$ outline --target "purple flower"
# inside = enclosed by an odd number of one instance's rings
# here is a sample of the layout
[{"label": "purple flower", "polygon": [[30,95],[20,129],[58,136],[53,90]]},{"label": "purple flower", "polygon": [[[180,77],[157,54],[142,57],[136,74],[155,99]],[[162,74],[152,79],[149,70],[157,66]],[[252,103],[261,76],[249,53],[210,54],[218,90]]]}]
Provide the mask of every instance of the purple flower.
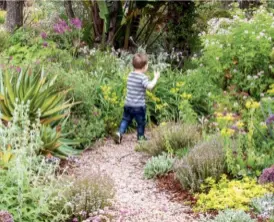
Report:
[{"label": "purple flower", "polygon": [[19,74],[21,72],[21,68],[20,67],[16,67],[16,70]]},{"label": "purple flower", "polygon": [[231,129],[237,132],[239,129],[236,125],[234,125],[230,127]]},{"label": "purple flower", "polygon": [[70,23],[77,29],[81,29],[82,27],[82,21],[78,18],[74,18],[70,20]]},{"label": "purple flower", "polygon": [[72,221],[73,222],[78,222],[78,220],[75,216]]},{"label": "purple flower", "polygon": [[272,167],[264,169],[260,177],[259,178],[259,183],[263,184],[266,183],[273,183],[274,181],[274,164]]},{"label": "purple flower", "polygon": [[42,32],[41,34],[41,38],[44,39],[48,38],[47,37],[47,36],[46,32]]},{"label": "purple flower", "polygon": [[272,123],[274,120],[274,114],[270,114],[268,118],[266,120],[266,124],[268,124],[268,125]]},{"label": "purple flower", "polygon": [[59,19],[59,21],[55,24],[53,28],[56,33],[61,34],[65,33],[66,31],[70,31],[70,29],[66,22],[66,21]]},{"label": "purple flower", "polygon": [[48,43],[46,42],[44,42],[43,45],[43,47],[48,47]]}]

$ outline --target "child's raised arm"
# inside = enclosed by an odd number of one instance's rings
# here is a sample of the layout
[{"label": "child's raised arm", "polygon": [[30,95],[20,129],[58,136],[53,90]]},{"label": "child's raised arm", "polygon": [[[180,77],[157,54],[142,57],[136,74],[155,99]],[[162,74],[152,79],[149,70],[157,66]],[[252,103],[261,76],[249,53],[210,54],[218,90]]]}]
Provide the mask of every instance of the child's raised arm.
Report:
[{"label": "child's raised arm", "polygon": [[146,88],[149,90],[152,90],[155,86],[157,82],[160,77],[160,72],[158,71],[154,71],[154,79],[148,83]]}]

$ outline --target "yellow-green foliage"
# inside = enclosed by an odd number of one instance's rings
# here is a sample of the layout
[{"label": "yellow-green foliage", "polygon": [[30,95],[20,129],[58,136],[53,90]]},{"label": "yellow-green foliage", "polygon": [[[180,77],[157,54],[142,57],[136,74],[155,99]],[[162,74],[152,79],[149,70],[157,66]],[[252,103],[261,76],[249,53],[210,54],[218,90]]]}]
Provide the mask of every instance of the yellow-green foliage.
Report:
[{"label": "yellow-green foliage", "polygon": [[0,10],[0,24],[3,24],[5,21],[6,11],[4,11]]},{"label": "yellow-green foliage", "polygon": [[[201,186],[203,193],[195,195],[198,199],[196,204],[195,211],[202,211],[213,210],[213,209],[217,210],[221,210],[231,208],[229,209],[234,209],[249,210],[249,204],[252,198],[261,196],[267,193],[272,189],[273,192],[273,188],[270,184],[265,186],[257,184],[256,179],[253,179],[246,177],[241,180],[231,180],[230,182],[224,174],[221,179],[217,184],[213,178],[207,178],[206,183]],[[209,193],[204,191],[209,190]]]}]

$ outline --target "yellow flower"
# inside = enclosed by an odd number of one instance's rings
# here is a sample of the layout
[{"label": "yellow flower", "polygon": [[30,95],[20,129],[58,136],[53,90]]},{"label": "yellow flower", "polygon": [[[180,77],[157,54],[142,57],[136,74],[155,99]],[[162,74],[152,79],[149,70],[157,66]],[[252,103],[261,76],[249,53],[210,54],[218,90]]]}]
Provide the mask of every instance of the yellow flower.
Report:
[{"label": "yellow flower", "polygon": [[260,103],[255,101],[249,100],[251,101],[247,101],[245,105],[247,109],[251,109],[252,108],[256,109],[260,107]]},{"label": "yellow flower", "polygon": [[170,92],[174,94],[176,94],[179,90],[179,88],[171,88]]},{"label": "yellow flower", "polygon": [[217,114],[217,119],[220,120],[230,121],[234,120],[233,114],[231,113],[227,113],[229,114],[224,115],[220,113]]},{"label": "yellow flower", "polygon": [[188,94],[184,92],[185,93],[181,94],[181,98],[185,99],[189,99],[193,96],[190,94]]},{"label": "yellow flower", "polygon": [[146,93],[149,98],[153,101],[156,102],[160,102],[160,99],[154,95],[154,94],[149,91],[146,92]]},{"label": "yellow flower", "polygon": [[242,128],[244,125],[245,124],[241,121],[238,121],[236,124],[236,125],[238,128]]},{"label": "yellow flower", "polygon": [[164,126],[168,124],[166,122],[162,122],[160,125],[160,126]]},{"label": "yellow flower", "polygon": [[247,101],[245,105],[247,109],[248,107],[248,109],[251,108],[251,101]]},{"label": "yellow flower", "polygon": [[223,128],[221,131],[221,135],[224,136],[232,136],[234,134],[234,130],[229,128]]},{"label": "yellow flower", "polygon": [[216,117],[222,117],[223,115],[223,114],[219,112],[215,112]]},{"label": "yellow flower", "polygon": [[260,107],[260,103],[258,102],[253,102],[251,107],[255,109],[256,109]]},{"label": "yellow flower", "polygon": [[180,87],[179,88],[185,85],[185,82],[179,81],[181,82],[177,82],[176,85],[176,87]]},{"label": "yellow flower", "polygon": [[164,106],[160,104],[156,104],[156,110],[161,110],[163,107]]}]

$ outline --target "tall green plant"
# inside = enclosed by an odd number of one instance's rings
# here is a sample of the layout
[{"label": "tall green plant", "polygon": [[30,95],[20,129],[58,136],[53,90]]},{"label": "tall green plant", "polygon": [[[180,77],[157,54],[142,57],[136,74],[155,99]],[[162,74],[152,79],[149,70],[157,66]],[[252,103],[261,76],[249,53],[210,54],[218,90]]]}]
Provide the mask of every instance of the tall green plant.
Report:
[{"label": "tall green plant", "polygon": [[43,145],[40,135],[40,126],[39,119],[35,122],[32,125],[29,120],[28,109],[27,105],[17,105],[16,103],[14,114],[15,117],[8,126],[0,125],[0,152],[10,146],[14,149],[11,150],[13,157],[7,165],[7,169],[0,168],[0,197],[0,209],[9,211],[13,216],[15,221],[21,222],[42,221],[65,221],[68,217],[68,215],[62,214],[64,207],[64,205],[57,209],[56,207],[65,200],[63,193],[72,184],[68,181],[61,181],[55,176],[55,172],[58,168],[58,164],[49,164],[44,157],[36,155]]},{"label": "tall green plant", "polygon": [[58,76],[54,76],[50,81],[46,76],[43,70],[41,72],[36,70],[28,69],[24,71],[20,69],[20,73],[13,71],[10,69],[0,70],[0,110],[1,114],[0,118],[5,121],[9,121],[12,120],[15,106],[15,103],[30,103],[29,112],[29,117],[32,122],[37,116],[37,112],[41,113],[40,114],[40,120],[42,124],[50,124],[57,123],[62,119],[69,114],[68,109],[77,103],[71,103],[70,100],[66,101],[65,98],[68,91],[60,90],[55,83],[56,77]]}]

